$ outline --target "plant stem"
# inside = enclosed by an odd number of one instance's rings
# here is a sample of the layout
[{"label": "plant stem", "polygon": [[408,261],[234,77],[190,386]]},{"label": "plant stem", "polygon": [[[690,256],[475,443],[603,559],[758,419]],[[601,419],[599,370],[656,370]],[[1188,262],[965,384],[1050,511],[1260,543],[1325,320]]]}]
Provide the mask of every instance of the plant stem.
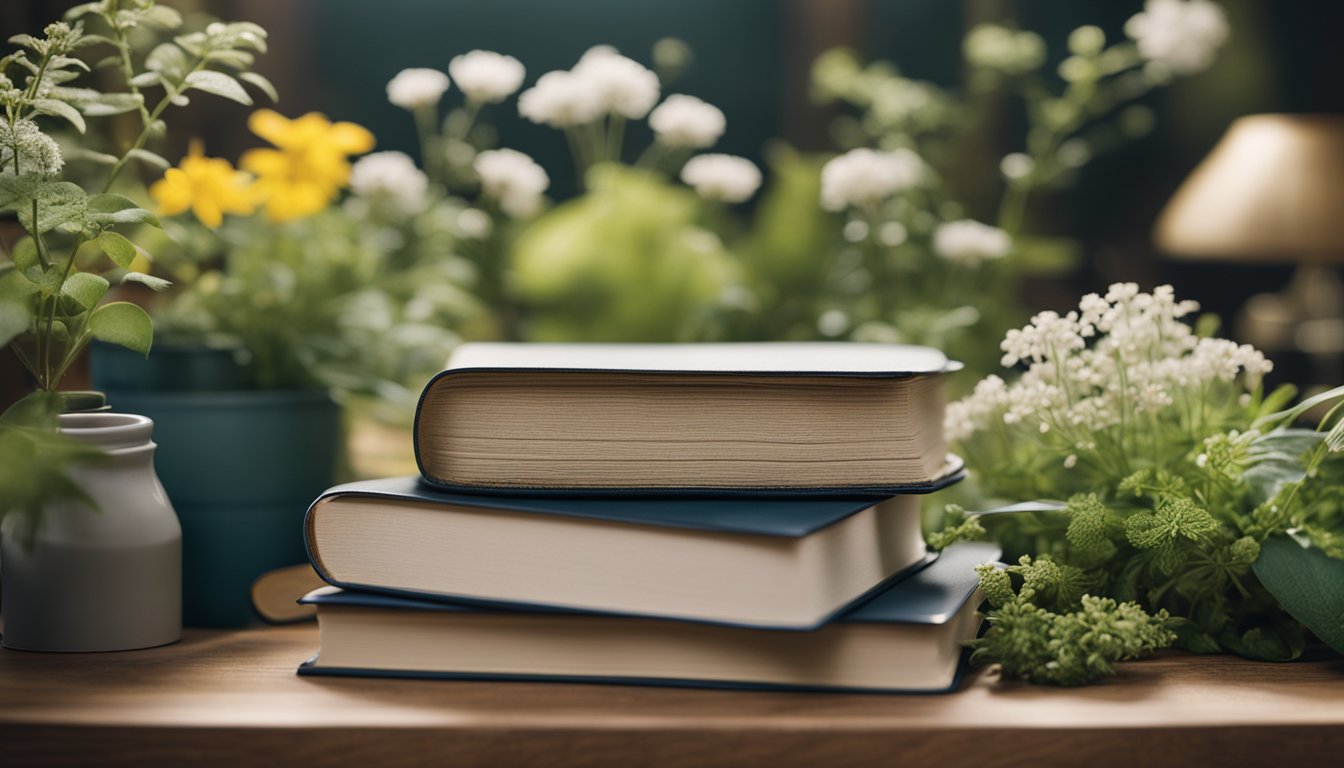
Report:
[{"label": "plant stem", "polygon": [[128,161],[132,152],[142,148],[149,137],[154,124],[171,103],[172,99],[177,93],[188,77],[200,69],[207,59],[203,56],[199,56],[188,72],[184,74],[182,80],[172,86],[165,85],[165,95],[148,116],[148,120],[134,143],[122,156],[114,166],[104,187],[104,192],[110,191],[113,183]]}]

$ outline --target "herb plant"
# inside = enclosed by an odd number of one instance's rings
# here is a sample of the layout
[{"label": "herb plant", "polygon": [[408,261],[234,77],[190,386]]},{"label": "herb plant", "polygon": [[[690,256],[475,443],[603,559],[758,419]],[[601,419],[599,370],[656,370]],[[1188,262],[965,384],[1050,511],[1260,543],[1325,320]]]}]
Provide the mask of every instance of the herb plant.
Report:
[{"label": "herb plant", "polygon": [[[987,532],[1023,561],[1005,572],[984,572],[992,629],[977,643],[981,657],[1003,662],[1008,672],[1042,682],[1076,685],[1108,672],[1113,661],[1168,644],[1199,652],[1226,651],[1257,659],[1290,660],[1303,652],[1306,628],[1344,652],[1340,618],[1318,610],[1323,601],[1344,601],[1344,581],[1326,577],[1344,568],[1344,463],[1338,459],[1344,436],[1334,408],[1312,430],[1293,426],[1302,414],[1344,396],[1343,387],[1284,410],[1295,394],[1289,386],[1264,397],[1260,382],[1272,365],[1254,348],[1202,334],[1184,321],[1198,306],[1177,299],[1169,286],[1142,294],[1134,284],[1116,284],[1103,296],[1085,295],[1075,313],[1038,313],[1029,326],[1006,334],[1002,364],[1026,368],[1012,384],[992,375],[947,410],[945,430],[965,456],[982,491],[993,499],[1060,499],[1059,510],[953,518],[938,544]],[[1108,651],[1086,648],[1090,632],[1101,632],[1117,643]],[[1008,581],[1023,585],[1014,595]]]}]

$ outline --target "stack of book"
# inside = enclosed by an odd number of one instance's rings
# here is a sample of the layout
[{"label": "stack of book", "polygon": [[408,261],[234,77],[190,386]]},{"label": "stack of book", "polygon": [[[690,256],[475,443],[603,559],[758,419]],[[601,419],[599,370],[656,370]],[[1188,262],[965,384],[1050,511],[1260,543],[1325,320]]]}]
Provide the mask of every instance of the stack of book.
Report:
[{"label": "stack of book", "polygon": [[991,545],[959,545],[936,556],[927,552],[920,530],[920,495],[955,483],[963,471],[942,440],[943,381],[957,366],[933,349],[897,345],[821,344],[573,345],[473,344],[463,346],[425,389],[416,415],[415,446],[421,476],[354,483],[330,489],[307,512],[306,538],[313,567],[330,585],[303,598],[318,607],[321,652],[299,669],[302,674],[569,680],[733,687],[932,691],[954,687],[963,645],[979,628],[975,565],[998,557]]}]

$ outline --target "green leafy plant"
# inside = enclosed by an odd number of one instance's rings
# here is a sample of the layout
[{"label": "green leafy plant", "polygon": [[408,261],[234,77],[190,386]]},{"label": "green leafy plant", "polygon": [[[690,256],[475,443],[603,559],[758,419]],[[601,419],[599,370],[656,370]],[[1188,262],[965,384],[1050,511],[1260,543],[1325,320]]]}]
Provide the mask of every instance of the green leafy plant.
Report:
[{"label": "green leafy plant", "polygon": [[[1201,334],[1181,320],[1197,310],[1192,302],[1178,301],[1169,286],[1142,294],[1134,284],[1116,284],[1103,296],[1088,294],[1070,314],[1039,313],[1027,327],[1009,332],[1002,345],[1004,365],[1026,367],[1012,384],[992,375],[981,381],[972,395],[948,406],[945,431],[967,458],[977,485],[991,499],[1063,499],[1055,510],[981,516],[978,522],[1011,553],[1048,561],[1055,576],[1053,594],[1036,586],[1004,604],[1030,603],[1052,612],[1077,612],[1084,594],[1109,598],[1117,605],[1094,603],[1086,615],[1098,623],[1130,602],[1137,610],[1170,614],[1174,643],[1196,653],[1226,651],[1264,660],[1296,659],[1304,647],[1303,625],[1328,642],[1338,643],[1339,626],[1329,607],[1344,600],[1344,583],[1337,579],[1344,515],[1338,442],[1337,407],[1314,430],[1293,426],[1306,411],[1344,397],[1344,387],[1284,408],[1295,394],[1289,386],[1263,397],[1258,381],[1271,365],[1253,348]],[[983,643],[981,656],[1030,673],[1041,682],[1063,682],[1038,673],[1036,650],[996,641]],[[978,535],[955,518],[944,539]],[[1286,536],[1311,544],[1305,550]]]},{"label": "green leafy plant", "polygon": [[[270,86],[249,70],[254,51],[265,50],[265,32],[252,24],[213,24],[204,31],[180,34],[142,56],[131,39],[138,28],[170,33],[183,23],[178,12],[145,0],[105,0],[73,7],[64,20],[47,26],[42,37],[18,34],[9,40],[16,48],[0,60],[0,212],[13,212],[26,232],[0,264],[0,345],[7,344],[33,377],[39,393],[52,392],[89,342],[95,338],[147,355],[154,335],[150,317],[135,303],[105,300],[114,283],[139,283],[158,290],[168,283],[135,268],[148,255],[132,241],[141,226],[159,226],[157,216],[114,188],[131,160],[158,168],[167,164],[145,147],[165,132],[162,116],[171,106],[187,104],[189,91],[211,92],[248,104],[251,99],[226,68],[267,91]],[[62,468],[88,456],[56,435],[53,408],[71,406],[70,398],[30,396],[9,411],[0,426],[9,466],[24,470],[0,478],[0,515],[17,510],[35,514],[44,499],[70,495],[72,487]],[[140,127],[135,139],[112,154],[93,150],[91,136],[64,150],[56,135],[61,126],[86,135],[91,119],[136,113]],[[71,162],[106,168],[99,182],[82,185],[66,178]],[[94,72],[105,68],[121,73],[121,91],[92,88]],[[145,93],[159,88],[162,97],[150,108]]]}]

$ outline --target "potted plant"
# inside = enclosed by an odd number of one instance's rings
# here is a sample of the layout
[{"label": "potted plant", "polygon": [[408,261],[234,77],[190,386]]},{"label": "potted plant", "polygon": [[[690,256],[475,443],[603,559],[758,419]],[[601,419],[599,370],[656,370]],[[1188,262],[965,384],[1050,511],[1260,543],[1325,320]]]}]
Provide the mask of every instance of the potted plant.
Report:
[{"label": "potted plant", "polygon": [[[139,238],[139,228],[159,226],[156,216],[116,190],[129,163],[160,163],[145,145],[164,131],[163,114],[194,90],[248,98],[236,79],[221,67],[247,78],[252,51],[264,47],[265,32],[250,24],[222,24],[176,37],[171,57],[162,46],[145,59],[135,56],[131,38],[139,30],[173,31],[183,23],[178,13],[143,0],[122,4],[110,0],[78,6],[38,37],[20,34],[10,40],[17,48],[0,60],[0,211],[14,211],[26,235],[10,248],[0,268],[0,346],[7,343],[33,379],[36,390],[0,415],[0,559],[6,647],[33,650],[84,651],[136,648],[174,642],[180,635],[181,527],[153,471],[152,421],[142,415],[106,413],[100,393],[58,393],[61,378],[95,338],[144,356],[152,346],[153,326],[146,312],[133,303],[105,300],[113,283],[139,283],[156,290],[167,285],[139,268],[146,254],[127,235]],[[93,134],[61,145],[57,132],[60,125],[86,135],[88,119],[125,114],[137,116],[139,130],[131,144],[104,152]],[[96,90],[87,76],[94,68],[111,68],[119,74],[122,90]]]},{"label": "potted plant", "polygon": [[165,274],[190,278],[152,307],[163,343],[145,361],[108,344],[94,347],[93,379],[117,404],[152,416],[159,425],[159,473],[183,523],[185,619],[189,625],[236,626],[253,620],[248,588],[261,572],[305,561],[301,521],[308,504],[340,475],[345,441],[340,401],[361,393],[405,405],[412,401],[403,381],[407,359],[424,359],[437,369],[455,340],[452,313],[465,294],[451,290],[452,278],[410,258],[387,242],[396,222],[386,207],[405,203],[412,219],[430,205],[426,196],[399,185],[399,201],[386,198],[390,188],[359,179],[362,189],[340,204],[353,176],[349,156],[369,152],[375,139],[365,128],[312,113],[291,119],[268,109],[252,113],[248,126],[271,146],[245,151],[238,165],[205,155],[199,143],[149,191],[168,232],[158,265]]}]

